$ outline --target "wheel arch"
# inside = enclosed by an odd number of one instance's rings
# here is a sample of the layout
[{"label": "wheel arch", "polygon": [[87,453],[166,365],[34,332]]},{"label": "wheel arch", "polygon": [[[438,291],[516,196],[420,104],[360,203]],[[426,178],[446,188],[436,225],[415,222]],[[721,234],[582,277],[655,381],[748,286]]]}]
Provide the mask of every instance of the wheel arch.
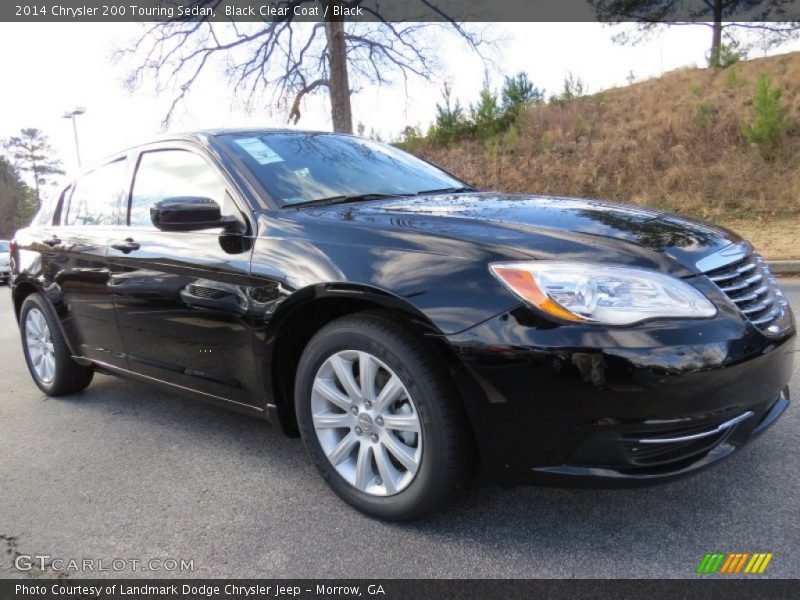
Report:
[{"label": "wheel arch", "polygon": [[32,282],[25,280],[15,282],[12,293],[12,298],[16,321],[19,321],[22,305],[25,299],[32,294],[38,292],[37,287]]},{"label": "wheel arch", "polygon": [[296,437],[298,433],[294,404],[294,390],[297,365],[306,345],[317,331],[335,319],[354,313],[365,312],[379,312],[406,326],[435,351],[451,378],[459,363],[452,349],[434,323],[408,301],[381,290],[367,286],[351,284],[319,284],[296,292],[282,304],[269,324],[264,346],[264,386],[273,400],[267,407],[271,419],[289,436]]},{"label": "wheel arch", "polygon": [[12,289],[12,301],[17,323],[19,323],[20,316],[23,304],[26,298],[33,294],[38,293],[41,297],[49,306],[55,316],[58,327],[74,359],[81,364],[88,366],[89,362],[79,357],[75,345],[65,329],[63,322],[63,308],[59,311],[59,306],[54,302],[52,296],[40,288],[35,282],[28,279],[23,279],[17,278]]}]

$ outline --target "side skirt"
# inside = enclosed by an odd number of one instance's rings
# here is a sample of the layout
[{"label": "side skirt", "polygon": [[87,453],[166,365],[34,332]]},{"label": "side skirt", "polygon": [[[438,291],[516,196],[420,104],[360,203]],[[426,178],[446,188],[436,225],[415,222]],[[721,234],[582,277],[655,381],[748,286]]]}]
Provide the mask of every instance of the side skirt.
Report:
[{"label": "side skirt", "polygon": [[269,412],[262,408],[242,403],[159,379],[138,373],[99,361],[86,359],[85,357],[73,356],[72,358],[78,363],[86,366],[91,365],[106,373],[123,378],[131,379],[155,385],[168,390],[179,391],[211,404],[224,407],[237,412],[257,417],[272,423]]}]

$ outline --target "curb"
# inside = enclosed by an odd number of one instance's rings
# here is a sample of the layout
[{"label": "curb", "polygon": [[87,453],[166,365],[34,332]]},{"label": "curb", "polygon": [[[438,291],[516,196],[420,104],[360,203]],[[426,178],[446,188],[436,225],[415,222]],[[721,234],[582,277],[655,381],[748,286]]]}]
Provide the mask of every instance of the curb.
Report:
[{"label": "curb", "polygon": [[800,274],[800,260],[776,260],[772,261],[766,261],[773,274],[778,275],[795,275]]}]

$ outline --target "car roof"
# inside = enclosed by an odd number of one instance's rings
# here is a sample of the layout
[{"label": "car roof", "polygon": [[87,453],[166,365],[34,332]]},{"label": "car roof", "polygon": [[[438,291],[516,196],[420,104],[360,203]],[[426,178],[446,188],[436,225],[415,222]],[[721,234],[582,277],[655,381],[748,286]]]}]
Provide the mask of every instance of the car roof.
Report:
[{"label": "car roof", "polygon": [[193,141],[206,145],[208,137],[216,137],[224,135],[287,133],[321,135],[333,135],[349,137],[358,137],[348,133],[312,130],[306,130],[286,128],[251,127],[249,128],[216,128],[185,132],[167,133],[145,139],[137,143],[119,150],[104,157],[101,162],[150,144],[172,141]]},{"label": "car roof", "polygon": [[217,137],[225,135],[229,135],[284,134],[337,135],[335,136],[357,137],[351,134],[339,132],[285,128],[255,127],[242,127],[240,128],[215,128],[186,132],[166,133],[152,138],[136,145],[128,149],[131,149],[151,143],[179,140],[187,140],[198,141],[203,143],[210,137]]},{"label": "car roof", "polygon": [[104,156],[90,165],[69,174],[68,181],[73,181],[78,177],[122,156],[130,152],[151,144],[172,141],[191,141],[207,146],[209,137],[216,137],[225,135],[280,133],[288,133],[322,135],[333,135],[351,137],[358,137],[351,134],[337,132],[283,128],[256,127],[240,128],[215,128],[185,132],[165,133],[157,136],[153,136]]},{"label": "car roof", "polygon": [[292,128],[258,127],[244,127],[242,128],[219,128],[207,129],[189,133],[185,135],[196,135],[216,136],[236,134],[275,133],[287,133],[310,134],[351,135],[351,134],[314,130],[305,130]]}]

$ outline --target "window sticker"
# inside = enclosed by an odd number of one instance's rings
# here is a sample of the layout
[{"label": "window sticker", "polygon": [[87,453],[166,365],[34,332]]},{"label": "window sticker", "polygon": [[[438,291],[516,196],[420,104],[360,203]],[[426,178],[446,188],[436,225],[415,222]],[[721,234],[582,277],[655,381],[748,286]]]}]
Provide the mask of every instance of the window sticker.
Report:
[{"label": "window sticker", "polygon": [[284,159],[280,156],[270,147],[259,138],[252,137],[248,138],[242,138],[234,140],[239,146],[261,165],[265,165],[278,162],[283,162]]}]

